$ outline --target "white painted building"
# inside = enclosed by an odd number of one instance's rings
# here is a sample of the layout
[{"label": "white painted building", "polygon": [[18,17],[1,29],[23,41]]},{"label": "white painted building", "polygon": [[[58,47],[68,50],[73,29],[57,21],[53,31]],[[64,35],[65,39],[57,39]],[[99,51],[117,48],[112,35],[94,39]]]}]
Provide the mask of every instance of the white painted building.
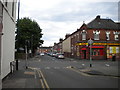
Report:
[{"label": "white painted building", "polygon": [[0,34],[0,52],[1,68],[1,79],[2,79],[7,75],[10,73],[10,62],[14,61],[15,59],[15,36],[16,20],[16,7],[17,3],[16,0],[8,0],[8,2],[4,2],[4,0],[0,0],[0,21],[1,19],[0,24],[0,26],[2,26],[0,29],[0,33],[3,33],[3,35]]},{"label": "white painted building", "polygon": [[63,39],[62,46],[62,52],[64,53],[65,57],[70,57],[71,55],[71,37],[70,36],[68,37],[64,40]]}]

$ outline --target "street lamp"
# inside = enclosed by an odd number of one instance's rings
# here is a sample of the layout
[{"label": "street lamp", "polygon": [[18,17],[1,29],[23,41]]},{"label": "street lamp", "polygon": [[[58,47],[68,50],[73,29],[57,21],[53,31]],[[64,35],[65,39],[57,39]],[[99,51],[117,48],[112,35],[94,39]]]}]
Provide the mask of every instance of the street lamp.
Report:
[{"label": "street lamp", "polygon": [[92,67],[92,48],[93,40],[91,40],[91,37],[89,41],[88,39],[88,43],[90,46],[90,67]]},{"label": "street lamp", "polygon": [[26,57],[25,66],[27,70],[27,45],[25,45],[25,49]]}]

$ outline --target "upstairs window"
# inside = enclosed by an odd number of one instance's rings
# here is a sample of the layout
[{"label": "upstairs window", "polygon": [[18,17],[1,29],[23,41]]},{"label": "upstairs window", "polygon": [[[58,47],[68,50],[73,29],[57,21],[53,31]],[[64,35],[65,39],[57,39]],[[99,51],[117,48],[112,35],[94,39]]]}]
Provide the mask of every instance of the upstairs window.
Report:
[{"label": "upstairs window", "polygon": [[115,34],[115,40],[119,40],[118,35],[119,34]]},{"label": "upstairs window", "polygon": [[120,32],[114,31],[113,30],[114,38],[114,39],[118,41],[119,40],[119,36]]},{"label": "upstairs window", "polygon": [[14,17],[14,2],[12,2],[12,17]]},{"label": "upstairs window", "polygon": [[3,1],[5,2],[5,3],[6,8],[8,4],[8,0]]},{"label": "upstairs window", "polygon": [[110,32],[108,31],[106,31],[106,40],[110,40]]},{"label": "upstairs window", "polygon": [[94,40],[99,40],[99,37],[100,31],[96,30],[97,31],[93,31],[94,36]]},{"label": "upstairs window", "polygon": [[81,33],[82,35],[82,40],[86,40],[86,33],[88,33],[84,30],[83,29]]}]

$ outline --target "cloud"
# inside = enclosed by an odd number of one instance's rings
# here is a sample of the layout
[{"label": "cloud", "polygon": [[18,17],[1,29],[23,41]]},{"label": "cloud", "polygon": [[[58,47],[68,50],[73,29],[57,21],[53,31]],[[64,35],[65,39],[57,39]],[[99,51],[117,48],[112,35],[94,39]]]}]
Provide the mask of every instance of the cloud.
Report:
[{"label": "cloud", "polygon": [[29,17],[37,21],[42,29],[43,30],[42,33],[44,34],[42,39],[45,41],[44,44],[46,46],[53,45],[54,43],[59,41],[59,38],[64,38],[66,33],[72,33],[78,29],[82,24],[84,20],[86,24],[87,23],[94,19],[97,15],[101,15],[102,18],[110,18],[114,20],[115,21],[117,21],[118,13],[117,15],[118,9],[118,3],[116,3],[120,0],[114,0],[114,3],[113,0],[76,0],[29,0],[29,3],[28,0],[21,0],[21,6],[20,17]]}]

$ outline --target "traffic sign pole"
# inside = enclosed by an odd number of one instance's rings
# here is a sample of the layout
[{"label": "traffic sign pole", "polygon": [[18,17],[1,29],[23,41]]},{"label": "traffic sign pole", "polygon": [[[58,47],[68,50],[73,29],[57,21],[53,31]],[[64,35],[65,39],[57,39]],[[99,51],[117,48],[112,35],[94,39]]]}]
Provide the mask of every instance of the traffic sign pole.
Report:
[{"label": "traffic sign pole", "polygon": [[92,67],[92,48],[93,40],[91,40],[91,37],[89,41],[88,39],[88,44],[90,44],[90,67]]}]

